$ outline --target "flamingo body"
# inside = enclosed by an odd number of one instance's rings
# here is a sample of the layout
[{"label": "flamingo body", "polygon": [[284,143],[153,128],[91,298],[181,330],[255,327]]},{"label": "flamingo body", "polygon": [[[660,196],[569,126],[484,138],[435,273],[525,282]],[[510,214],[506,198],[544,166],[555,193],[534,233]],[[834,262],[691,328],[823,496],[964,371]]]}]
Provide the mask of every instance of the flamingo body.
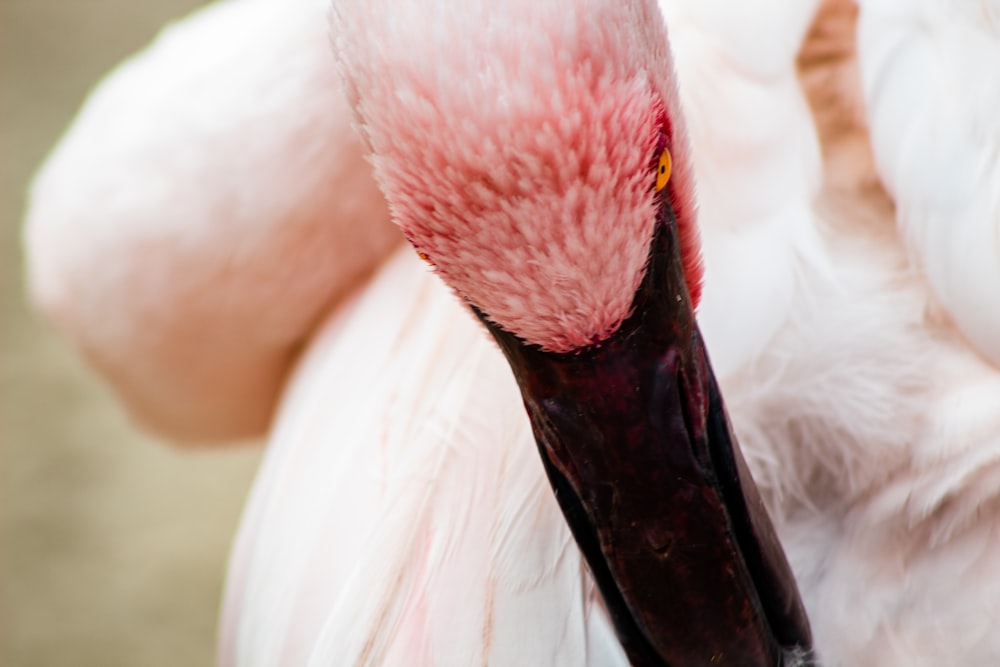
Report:
[{"label": "flamingo body", "polygon": [[[307,345],[284,389],[265,458],[233,550],[222,622],[219,660],[226,665],[435,664],[626,665],[600,600],[547,487],[517,389],[499,352],[464,307],[409,250],[393,256],[383,202],[371,185],[343,185],[359,204],[341,210],[317,184],[278,207],[256,207],[273,185],[268,167],[298,143],[285,135],[245,159],[244,189],[219,203],[234,144],[252,135],[233,110],[249,103],[233,91],[265,89],[283,76],[238,56],[254,52],[265,64],[292,44],[319,74],[275,101],[269,127],[288,130],[304,108],[331,123],[325,139],[311,137],[331,158],[304,167],[342,176],[330,188],[366,172],[335,82],[321,4],[254,1],[223,4],[175,28],[174,41],[135,61],[97,96],[37,182],[29,222],[29,250],[36,293],[55,320],[78,338],[133,406],[170,406],[173,417],[147,419],[179,434],[212,437],[262,428],[296,348]],[[922,51],[901,5],[861,3],[859,65],[854,65],[854,22],[833,11],[817,21],[848,33],[843,79],[828,78],[829,64],[795,66],[817,5],[781,2],[744,20],[716,3],[662,2],[678,72],[680,106],[687,120],[706,271],[700,321],[740,440],[803,593],[821,663],[829,667],[994,664],[1000,653],[1000,373],[995,366],[991,244],[996,224],[996,135],[985,105],[948,106],[933,82],[919,88],[897,73],[945,52],[945,65],[981,77],[968,93],[980,103],[997,90],[980,62],[996,49],[995,26],[968,4],[953,22],[941,22],[943,51]],[[190,132],[168,113],[161,126],[178,128],[166,146],[155,122],[138,132],[110,119],[139,117],[112,102],[137,96],[154,73],[183,60],[189,41],[228,43],[237,57],[210,71],[219,115],[235,120]],[[260,297],[256,271],[234,271],[232,283],[203,277],[184,290],[168,279],[137,287],[133,277],[162,261],[164,276],[194,276],[230,256],[236,229],[257,229],[246,266],[316,287],[304,298]],[[193,396],[217,394],[177,352],[210,357],[236,339],[240,362],[218,368],[217,380],[267,387],[264,398],[232,392],[233,408],[206,410],[203,422],[190,417]],[[196,213],[166,224],[162,200],[130,185],[150,179],[179,187]],[[255,346],[236,334],[270,313],[284,329]],[[192,107],[186,75],[157,84],[184,109]],[[175,171],[160,159],[182,144],[197,158]],[[137,193],[128,208],[101,208],[106,191]],[[332,263],[356,244],[372,250],[357,265]],[[930,126],[925,172],[909,158]],[[828,123],[816,100],[852,111]],[[919,113],[900,113],[916,93],[931,95]],[[310,284],[307,276],[332,264],[346,270]],[[310,252],[295,267],[285,266],[287,246]],[[128,376],[168,379],[151,393]],[[246,89],[227,87],[232,71],[247,74]],[[212,149],[184,137],[229,137]],[[103,150],[118,136],[129,157]],[[122,243],[138,237],[178,239],[167,243]],[[315,242],[316,234],[330,234],[329,251]],[[357,287],[359,276],[379,263],[374,275]]]}]

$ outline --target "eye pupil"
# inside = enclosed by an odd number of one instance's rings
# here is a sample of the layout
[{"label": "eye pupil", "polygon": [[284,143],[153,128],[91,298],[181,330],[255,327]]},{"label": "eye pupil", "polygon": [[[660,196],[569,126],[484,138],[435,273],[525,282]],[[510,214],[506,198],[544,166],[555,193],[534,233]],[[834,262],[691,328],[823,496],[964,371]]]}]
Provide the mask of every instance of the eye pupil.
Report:
[{"label": "eye pupil", "polygon": [[671,176],[672,166],[671,156],[668,149],[664,148],[659,157],[659,163],[657,167],[657,174],[655,187],[655,191],[659,192],[664,189]]}]

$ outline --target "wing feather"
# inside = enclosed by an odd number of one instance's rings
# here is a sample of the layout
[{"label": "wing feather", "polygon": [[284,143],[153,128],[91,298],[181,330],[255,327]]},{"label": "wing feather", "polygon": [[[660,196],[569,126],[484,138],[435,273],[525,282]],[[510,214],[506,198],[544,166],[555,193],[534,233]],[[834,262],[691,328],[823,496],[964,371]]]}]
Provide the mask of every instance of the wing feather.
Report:
[{"label": "wing feather", "polygon": [[624,656],[545,479],[519,393],[504,359],[472,316],[408,250],[388,263],[356,300],[323,328],[291,385],[234,550],[223,625],[222,664],[399,665],[516,664],[577,665],[626,665]]},{"label": "wing feather", "polygon": [[880,175],[897,203],[897,224],[915,262],[923,269],[936,294],[969,341],[996,365],[1000,365],[1000,112],[1000,2],[931,0],[896,2],[889,0],[864,0],[859,25],[859,57],[870,123],[873,149]]},{"label": "wing feather", "polygon": [[115,69],[95,90],[34,181],[26,226],[26,250],[32,296],[46,313],[72,339],[141,421],[173,438],[205,440],[264,435],[292,359],[319,319],[402,238],[389,221],[388,210],[366,166],[330,52],[324,0],[229,0],[211,5],[165,29],[149,47]]}]

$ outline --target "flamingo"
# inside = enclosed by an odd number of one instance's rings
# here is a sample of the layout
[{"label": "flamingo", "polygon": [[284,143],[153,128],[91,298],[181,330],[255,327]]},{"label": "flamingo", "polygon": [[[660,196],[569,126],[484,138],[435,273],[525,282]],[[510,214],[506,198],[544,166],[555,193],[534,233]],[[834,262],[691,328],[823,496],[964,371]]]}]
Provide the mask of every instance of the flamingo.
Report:
[{"label": "flamingo", "polygon": [[[711,2],[661,2],[678,70],[673,83],[660,15],[650,2],[466,3],[450,12],[430,2],[365,3],[343,0],[336,5],[334,40],[349,94],[396,220],[459,295],[474,304],[508,353],[521,349],[509,334],[572,348],[612,340],[646,275],[633,258],[633,275],[591,291],[589,280],[649,249],[607,233],[580,243],[585,256],[606,257],[606,246],[623,251],[585,274],[570,274],[526,294],[488,273],[462,272],[478,255],[438,245],[450,235],[414,213],[454,202],[438,188],[403,187],[469,168],[413,143],[437,136],[470,160],[513,146],[497,137],[517,88],[574,70],[582,36],[635,28],[602,50],[609,71],[637,76],[635,62],[653,62],[666,121],[672,173],[663,189],[684,225],[687,266],[671,287],[697,293],[698,250],[706,268],[698,321],[741,447],[800,590],[820,665],[991,665],[1000,655],[993,628],[1000,615],[1000,374],[991,362],[991,237],[997,227],[996,128],[986,106],[996,89],[989,68],[968,68],[968,59],[989,63],[999,43],[988,5],[862,3],[856,50],[852,5],[776,2],[735,9]],[[233,549],[219,645],[222,664],[626,664],[635,657],[635,635],[614,630],[623,606],[604,602],[546,480],[517,381],[486,330],[412,250],[395,251],[384,204],[360,168],[361,147],[351,133],[326,50],[321,4],[220,3],[175,29],[104,85],[37,180],[27,229],[36,298],[117,384],[139,418],[182,436],[217,437],[258,430],[281,393],[268,451]],[[602,314],[569,318],[567,343],[532,309],[510,320],[503,299],[538,304],[563,295],[619,299]],[[957,108],[912,82],[914,61],[935,73],[958,67],[971,105]],[[151,89],[187,108],[196,92],[233,117],[131,109]],[[917,166],[948,164],[957,145],[969,170],[931,179],[952,190],[929,188]],[[224,34],[233,46],[228,59],[179,69],[186,54],[207,52]],[[942,219],[961,200],[969,233],[942,238]],[[641,164],[645,188],[657,188],[659,133]],[[501,161],[496,182],[477,181],[487,194],[526,165]],[[258,90],[282,92],[259,115],[235,113],[257,102]],[[361,205],[340,207],[335,186],[353,182]],[[716,655],[705,642],[700,664],[744,664],[739,656]],[[525,69],[477,68],[478,64],[519,54]],[[552,121],[556,94],[520,121]],[[510,229],[519,234],[552,234],[536,216]],[[550,268],[559,245],[533,243],[539,263]],[[418,124],[465,100],[473,112]],[[185,201],[185,218],[164,215],[164,201]],[[303,114],[329,135],[325,144],[303,129]],[[302,57],[289,79],[275,53]],[[288,269],[287,248],[313,252]],[[571,173],[593,154],[565,154]],[[226,178],[243,160],[246,188]],[[230,244],[235,229],[252,232],[235,253]],[[284,389],[282,379],[301,345],[307,345]],[[204,365],[218,352],[227,362],[213,374]],[[198,152],[189,136],[219,141]],[[269,121],[289,134],[253,132]],[[600,132],[582,147],[601,153]],[[511,246],[501,237],[479,254]],[[963,246],[976,262],[956,261]],[[262,289],[277,274],[281,290]]]}]

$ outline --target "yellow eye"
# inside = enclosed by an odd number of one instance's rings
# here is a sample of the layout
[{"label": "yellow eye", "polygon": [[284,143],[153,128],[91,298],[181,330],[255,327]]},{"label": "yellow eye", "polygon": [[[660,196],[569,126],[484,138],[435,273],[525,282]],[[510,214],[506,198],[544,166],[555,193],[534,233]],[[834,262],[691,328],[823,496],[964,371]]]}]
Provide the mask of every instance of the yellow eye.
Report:
[{"label": "yellow eye", "polygon": [[656,183],[655,190],[659,192],[665,187],[671,175],[672,167],[672,159],[668,149],[664,149],[661,154],[658,162]]}]

